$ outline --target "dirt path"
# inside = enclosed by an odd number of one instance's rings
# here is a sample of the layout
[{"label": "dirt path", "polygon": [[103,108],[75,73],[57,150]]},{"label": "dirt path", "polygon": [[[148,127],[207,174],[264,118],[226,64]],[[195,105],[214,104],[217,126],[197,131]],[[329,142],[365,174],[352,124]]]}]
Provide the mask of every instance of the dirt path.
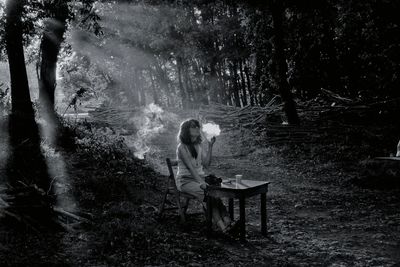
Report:
[{"label": "dirt path", "polygon": [[[232,253],[246,257],[266,257],[270,259],[279,259],[281,264],[301,266],[392,266],[400,263],[400,232],[399,195],[396,191],[386,192],[359,189],[346,181],[357,173],[349,173],[341,170],[336,163],[319,163],[305,156],[295,160],[283,157],[278,148],[248,148],[242,146],[239,130],[233,132],[222,128],[222,133],[217,139],[214,149],[212,166],[210,171],[219,175],[231,177],[239,173],[250,179],[272,181],[268,198],[268,226],[269,238],[263,238],[259,232],[259,205],[258,198],[252,198],[246,203],[248,243],[244,247],[236,243],[222,242],[221,246],[229,249]],[[164,162],[165,156],[174,157],[176,144],[175,138],[178,128],[156,137],[152,145],[159,150],[148,157],[154,167],[162,173],[167,174]],[[235,210],[236,217],[239,210]]]}]

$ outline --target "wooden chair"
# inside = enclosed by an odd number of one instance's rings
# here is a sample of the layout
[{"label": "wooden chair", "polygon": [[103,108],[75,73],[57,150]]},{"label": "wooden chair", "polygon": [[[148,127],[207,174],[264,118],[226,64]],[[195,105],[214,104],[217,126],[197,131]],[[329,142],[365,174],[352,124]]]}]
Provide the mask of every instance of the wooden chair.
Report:
[{"label": "wooden chair", "polygon": [[[185,223],[186,219],[186,212],[189,205],[191,199],[195,199],[195,197],[187,193],[181,192],[177,189],[175,181],[175,177],[173,167],[176,167],[178,164],[177,160],[171,160],[170,158],[166,158],[166,160],[169,172],[168,180],[167,184],[167,188],[164,194],[163,200],[159,209],[159,213],[160,219],[165,211],[168,210],[178,209],[179,214],[181,223]],[[171,203],[175,202],[177,206],[165,207],[167,202]],[[172,195],[173,199],[172,202],[168,200],[168,196]],[[181,203],[181,196],[184,200],[184,204]]]}]

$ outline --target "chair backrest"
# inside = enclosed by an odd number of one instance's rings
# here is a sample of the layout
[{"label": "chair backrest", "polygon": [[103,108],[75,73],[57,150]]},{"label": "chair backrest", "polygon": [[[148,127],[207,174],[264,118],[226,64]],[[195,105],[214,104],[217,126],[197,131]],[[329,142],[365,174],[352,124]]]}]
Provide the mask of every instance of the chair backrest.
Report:
[{"label": "chair backrest", "polygon": [[173,167],[177,166],[178,164],[177,160],[173,160],[169,158],[166,158],[167,165],[168,167],[170,177],[169,175],[169,177],[174,180],[175,179],[174,170],[173,172]]}]

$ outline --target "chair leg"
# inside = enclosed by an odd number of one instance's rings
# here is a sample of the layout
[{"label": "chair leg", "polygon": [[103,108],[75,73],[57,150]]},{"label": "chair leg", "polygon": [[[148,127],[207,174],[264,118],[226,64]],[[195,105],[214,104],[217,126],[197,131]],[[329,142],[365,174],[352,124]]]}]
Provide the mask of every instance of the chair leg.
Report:
[{"label": "chair leg", "polygon": [[207,204],[206,203],[202,203],[202,208],[205,215],[207,214]]},{"label": "chair leg", "polygon": [[161,217],[164,211],[165,204],[167,199],[167,197],[169,193],[169,189],[167,189],[164,195],[163,200],[160,207],[159,212],[159,217]]},{"label": "chair leg", "polygon": [[212,198],[208,196],[207,195],[206,206],[206,220],[207,232],[207,236],[209,236],[210,237],[212,233]]},{"label": "chair leg", "polygon": [[185,202],[184,211],[185,216],[187,214],[187,210],[190,202],[190,198],[186,198]]},{"label": "chair leg", "polygon": [[182,206],[181,205],[180,199],[180,195],[178,191],[175,192],[175,197],[178,208],[179,213],[180,217],[180,221],[183,225],[184,224],[186,220],[185,217],[184,211]]}]

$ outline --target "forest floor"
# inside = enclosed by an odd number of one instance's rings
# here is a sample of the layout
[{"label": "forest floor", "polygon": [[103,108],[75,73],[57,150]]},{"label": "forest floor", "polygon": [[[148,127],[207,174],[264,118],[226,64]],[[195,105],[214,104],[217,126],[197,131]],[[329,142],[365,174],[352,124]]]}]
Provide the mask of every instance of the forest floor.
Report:
[{"label": "forest floor", "polygon": [[[247,242],[243,243],[236,239],[221,234],[207,240],[205,233],[205,218],[201,215],[189,215],[186,226],[182,227],[175,212],[167,213],[163,220],[158,219],[157,212],[165,186],[167,171],[164,157],[175,157],[177,125],[151,138],[152,151],[146,157],[148,163],[133,159],[137,170],[143,172],[139,180],[136,173],[127,170],[119,160],[110,168],[100,169],[92,152],[83,150],[78,153],[58,152],[63,156],[71,187],[75,189],[74,197],[82,214],[92,214],[91,223],[80,223],[69,231],[58,233],[26,233],[2,227],[0,253],[4,266],[26,265],[79,266],[287,266],[400,266],[400,195],[398,189],[388,190],[363,189],[350,182],[361,173],[357,168],[343,168],[343,162],[319,160],[300,150],[286,147],[246,147],[242,146],[243,131],[223,129],[215,144],[210,172],[230,178],[239,173],[249,179],[271,181],[270,190],[267,197],[268,223],[268,237],[260,235],[259,198],[250,198],[246,204],[247,226]],[[202,211],[195,203],[189,208],[189,213]],[[178,120],[186,118],[179,114]]]}]

